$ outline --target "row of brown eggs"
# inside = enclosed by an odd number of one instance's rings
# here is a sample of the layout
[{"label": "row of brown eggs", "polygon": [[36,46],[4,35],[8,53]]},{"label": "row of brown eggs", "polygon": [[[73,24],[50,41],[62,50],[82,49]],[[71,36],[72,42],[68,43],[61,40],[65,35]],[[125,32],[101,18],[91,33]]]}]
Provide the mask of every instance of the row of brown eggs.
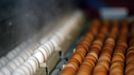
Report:
[{"label": "row of brown eggs", "polygon": [[100,31],[97,36],[95,40],[93,42],[90,48],[88,53],[85,58],[83,62],[80,66],[79,71],[78,69],[77,75],[90,75],[93,69],[98,58],[98,56],[103,45],[103,42],[106,37],[106,34],[109,30],[109,26],[107,21],[105,21],[104,24],[100,30]]},{"label": "row of brown eggs", "polygon": [[132,27],[130,35],[131,34],[130,38],[131,37],[130,39],[129,46],[129,48],[127,49],[126,58],[126,63],[125,74],[128,75],[134,75],[134,28],[133,30],[134,26],[134,25],[130,26]]},{"label": "row of brown eggs", "polygon": [[128,31],[127,24],[125,20],[124,21],[123,19],[122,24],[120,31],[118,38],[114,51],[113,56],[111,61],[110,72],[109,70],[109,75],[123,75],[124,73],[124,68],[125,64],[124,66],[125,60],[125,52],[127,48],[127,37]]},{"label": "row of brown eggs", "polygon": [[100,27],[100,22],[97,20],[93,21],[92,25],[93,24],[90,31],[87,32],[85,36],[81,41],[76,48],[76,50],[74,54],[72,55],[71,59],[70,59],[61,73],[61,75],[75,75],[76,71],[78,70],[79,66],[82,62],[84,58],[88,51],[88,49],[90,46],[94,38],[98,31],[99,25]]},{"label": "row of brown eggs", "polygon": [[104,46],[100,55],[97,63],[93,71],[93,75],[107,75],[109,69],[111,56],[113,51],[113,49],[115,45],[115,41],[117,36],[118,30],[118,24],[116,20],[115,20],[113,24],[112,30],[111,31],[109,35],[104,44]]}]

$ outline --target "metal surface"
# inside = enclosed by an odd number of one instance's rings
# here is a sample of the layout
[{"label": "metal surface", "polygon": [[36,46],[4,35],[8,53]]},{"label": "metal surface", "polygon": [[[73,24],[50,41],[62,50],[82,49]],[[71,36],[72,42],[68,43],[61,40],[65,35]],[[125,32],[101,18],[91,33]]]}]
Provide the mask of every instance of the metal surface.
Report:
[{"label": "metal surface", "polygon": [[[42,64],[44,63],[47,65],[43,68],[46,69],[47,74],[48,74],[52,71],[59,60],[61,56],[60,55],[60,51],[62,54],[66,53],[67,48],[68,48],[74,39],[75,39],[82,28],[82,24],[84,19],[83,20],[83,16],[82,12],[78,11],[76,11],[71,14],[68,14],[64,16],[60,19],[55,22],[52,23],[46,26],[49,26],[45,28],[39,32],[32,38],[28,39],[27,42],[25,42],[21,45],[10,52],[5,56],[3,56],[4,59],[0,59],[1,60],[3,60],[1,63],[5,62],[5,64],[2,64],[1,68],[0,66],[0,73],[3,75],[22,75],[32,75],[36,73],[37,71],[37,73],[42,72],[39,70],[43,70]],[[55,24],[57,24],[57,26],[53,27],[51,27]],[[9,60],[5,60],[7,57],[8,59]],[[51,30],[52,29],[54,30]]]}]

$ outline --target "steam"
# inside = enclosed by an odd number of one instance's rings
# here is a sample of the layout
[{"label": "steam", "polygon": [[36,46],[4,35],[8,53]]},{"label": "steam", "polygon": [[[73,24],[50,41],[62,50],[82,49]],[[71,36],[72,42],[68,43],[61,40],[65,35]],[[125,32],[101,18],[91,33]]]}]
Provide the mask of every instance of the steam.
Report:
[{"label": "steam", "polygon": [[[0,51],[1,55],[5,54],[5,52],[10,52],[7,50],[10,50],[17,46],[16,43],[20,44],[21,42],[27,40],[28,38],[32,38],[32,36],[44,28],[48,23],[52,22],[57,19],[61,18],[61,16],[73,10],[75,5],[74,3],[76,2],[73,2],[78,0],[0,0],[0,10],[1,8],[0,15],[0,28],[1,34],[3,34],[0,38]],[[53,27],[55,27],[54,25]]]},{"label": "steam", "polygon": [[67,1],[63,0],[65,1],[61,0],[16,0],[15,5],[14,11],[16,26],[17,24],[17,29],[18,29],[20,33],[19,37],[20,35],[20,38],[25,38],[23,37],[29,36],[33,34],[39,30],[41,30],[42,27],[47,23],[54,20],[54,19],[58,18],[65,13],[66,13],[67,10],[72,9],[73,4],[72,6],[71,1],[72,0],[65,0]]}]

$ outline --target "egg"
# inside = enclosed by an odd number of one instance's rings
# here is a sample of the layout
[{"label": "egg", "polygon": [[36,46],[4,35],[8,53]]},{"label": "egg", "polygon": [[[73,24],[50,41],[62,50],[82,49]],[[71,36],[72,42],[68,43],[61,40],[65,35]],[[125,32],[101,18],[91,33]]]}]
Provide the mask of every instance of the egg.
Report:
[{"label": "egg", "polygon": [[90,65],[91,66],[84,64],[83,63],[80,67],[79,71],[78,71],[77,75],[87,75],[91,74],[92,70],[92,66]]},{"label": "egg", "polygon": [[79,53],[78,55],[78,51],[76,54],[76,51],[74,55],[73,53],[73,56],[70,58],[78,60],[79,63],[82,63],[82,59],[83,60],[81,55]]},{"label": "egg", "polygon": [[74,69],[70,67],[66,67],[68,68],[63,69],[61,73],[59,74],[62,75],[74,75],[75,73]]}]

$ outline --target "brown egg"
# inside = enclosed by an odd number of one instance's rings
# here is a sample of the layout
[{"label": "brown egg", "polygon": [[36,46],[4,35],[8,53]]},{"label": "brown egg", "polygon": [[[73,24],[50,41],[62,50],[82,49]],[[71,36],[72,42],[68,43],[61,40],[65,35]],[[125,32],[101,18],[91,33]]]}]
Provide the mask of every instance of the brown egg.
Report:
[{"label": "brown egg", "polygon": [[88,55],[84,58],[87,59],[91,60],[95,62],[96,61],[96,57],[91,55]]},{"label": "brown egg", "polygon": [[72,59],[72,57],[68,62],[68,63],[71,62],[75,62],[79,63],[80,62],[76,59]]},{"label": "brown egg", "polygon": [[95,35],[96,33],[97,35],[97,31],[96,28],[92,28],[91,31],[91,33]]},{"label": "brown egg", "polygon": [[85,44],[85,46],[80,44],[76,47],[76,49],[79,48],[85,48],[83,49],[88,50],[88,48],[87,48]]},{"label": "brown egg", "polygon": [[109,38],[106,40],[106,44],[107,43],[114,45],[115,43],[114,39],[113,38]]},{"label": "brown egg", "polygon": [[127,56],[134,54],[134,50],[130,50],[128,51],[127,52]]},{"label": "brown egg", "polygon": [[97,48],[93,47],[95,48],[91,48],[87,55],[90,55],[90,53],[100,54],[98,53],[100,52]]},{"label": "brown egg", "polygon": [[82,51],[80,52],[81,51],[76,51],[75,53],[80,55],[82,59],[83,60],[86,54],[87,53]]},{"label": "brown egg", "polygon": [[126,42],[122,42],[118,45],[124,48],[127,48],[127,43]]},{"label": "brown egg", "polygon": [[100,50],[101,48],[101,46],[97,44],[93,44],[91,47],[91,49],[95,49]]},{"label": "brown egg", "polygon": [[133,55],[129,57],[127,57],[126,62],[126,64],[133,63],[134,63],[134,55]]},{"label": "brown egg", "polygon": [[130,50],[128,49],[133,50],[134,50],[134,46],[131,46],[127,49]]},{"label": "brown egg", "polygon": [[131,52],[132,51],[133,52],[134,51],[134,47],[130,47],[127,49],[127,53],[129,53],[129,50]]},{"label": "brown egg", "polygon": [[109,75],[123,75],[123,72],[120,72],[116,71],[114,72],[110,72]]},{"label": "brown egg", "polygon": [[92,68],[93,67],[85,64],[82,64],[80,67],[79,72],[78,70],[77,75],[89,75],[90,72],[91,74]]},{"label": "brown egg", "polygon": [[94,52],[90,52],[90,54],[89,52],[87,56],[89,57],[91,56],[95,57],[95,60],[98,59],[98,55]]},{"label": "brown egg", "polygon": [[111,60],[111,56],[103,55],[99,58],[99,61],[104,61],[104,60],[108,62],[112,61]]},{"label": "brown egg", "polygon": [[111,56],[111,55],[113,51],[113,49],[111,48],[105,47],[105,49],[104,47],[102,51],[104,51],[100,54],[102,55],[106,55]]},{"label": "brown egg", "polygon": [[99,64],[96,65],[94,69],[96,71],[101,71],[106,72],[108,70],[103,66],[105,65],[103,65],[99,63]]},{"label": "brown egg", "polygon": [[82,63],[90,66],[95,66],[95,61],[91,59],[87,59]]},{"label": "brown egg", "polygon": [[80,65],[79,61],[76,59],[70,59],[68,62],[68,64],[73,64],[75,67],[76,68]]},{"label": "brown egg", "polygon": [[83,48],[78,48],[77,47],[76,52],[82,52],[82,54],[84,54],[88,52]]},{"label": "brown egg", "polygon": [[84,71],[80,71],[76,74],[79,75],[89,75],[89,73]]},{"label": "brown egg", "polygon": [[103,28],[101,32],[105,34],[108,33],[108,28],[106,26],[104,29]]},{"label": "brown egg", "polygon": [[110,69],[110,75],[123,75],[123,69],[118,67],[113,68],[115,69]]},{"label": "brown egg", "polygon": [[79,48],[84,48],[86,51],[86,47],[85,49],[82,45],[78,44],[76,48],[76,50]]},{"label": "brown egg", "polygon": [[124,65],[124,63],[116,62],[114,64],[113,62],[110,68],[110,70],[112,70],[116,68],[123,69]]},{"label": "brown egg", "polygon": [[111,49],[111,51],[107,49],[103,50],[103,52],[101,54],[101,55],[111,57],[112,51]]},{"label": "brown egg", "polygon": [[74,55],[73,53],[73,57],[72,55],[71,59],[75,59],[78,60],[79,63],[82,63],[83,59],[83,58],[79,53],[78,55],[78,51],[76,54],[76,51]]},{"label": "brown egg", "polygon": [[112,62],[121,61],[119,62],[124,62],[124,57],[123,57],[120,55],[114,55],[112,59]]},{"label": "brown egg", "polygon": [[125,71],[126,73],[133,69],[134,72],[134,63],[130,64],[132,63],[126,65],[126,70]]},{"label": "brown egg", "polygon": [[92,28],[91,27],[90,32],[94,34],[94,35],[98,33],[97,32],[98,28],[94,27],[95,28]]},{"label": "brown egg", "polygon": [[103,67],[105,66],[103,66],[99,64],[98,63],[94,69],[93,74],[94,75],[107,75],[107,70]]},{"label": "brown egg", "polygon": [[118,53],[114,53],[114,55],[122,57],[122,59],[125,59],[125,57],[123,53],[116,52]]},{"label": "brown egg", "polygon": [[104,36],[100,36],[96,39],[102,42],[103,41],[105,36],[103,35]]},{"label": "brown egg", "polygon": [[99,40],[97,40],[92,43],[96,45],[102,46],[104,44]]},{"label": "brown egg", "polygon": [[131,71],[126,72],[126,75],[134,75],[134,69],[129,70]]},{"label": "brown egg", "polygon": [[64,69],[63,70],[60,74],[61,75],[74,75],[75,73],[74,69],[70,67],[67,67]]},{"label": "brown egg", "polygon": [[77,70],[79,66],[77,66],[79,65],[74,62],[72,62],[68,63],[65,67],[70,67],[74,69],[75,70]]},{"label": "brown egg", "polygon": [[87,52],[82,52],[78,51],[80,52],[75,52],[80,55],[83,60]]},{"label": "brown egg", "polygon": [[78,66],[79,65],[74,62],[71,62],[65,65],[67,66],[64,67],[70,67],[74,69],[75,70],[77,70]]},{"label": "brown egg", "polygon": [[90,45],[92,43],[93,39],[92,39],[85,37],[82,42],[83,43],[88,44],[86,45]]},{"label": "brown egg", "polygon": [[76,53],[81,55],[81,56],[83,60],[87,52],[81,51],[76,51]]},{"label": "brown egg", "polygon": [[108,61],[102,61],[97,63],[99,63],[99,65],[100,65],[107,70],[109,70],[109,65]]},{"label": "brown egg", "polygon": [[88,45],[85,45],[80,43],[77,47],[81,47],[87,50],[88,50]]},{"label": "brown egg", "polygon": [[84,45],[88,45],[89,47],[89,43],[90,44],[88,40],[84,40],[80,42],[80,43]]},{"label": "brown egg", "polygon": [[93,72],[93,75],[107,75],[107,72],[99,71],[95,71],[97,72]]},{"label": "brown egg", "polygon": [[120,47],[122,46],[117,46],[115,50],[115,54],[116,52],[125,53],[126,48]]},{"label": "brown egg", "polygon": [[111,38],[115,40],[117,36],[117,33],[119,32],[115,32],[109,36]]},{"label": "brown egg", "polygon": [[89,33],[84,36],[87,38],[93,40],[93,34],[91,33]]},{"label": "brown egg", "polygon": [[105,47],[102,49],[107,49],[111,51],[112,50],[113,50],[114,45],[107,43],[105,43]]},{"label": "brown egg", "polygon": [[115,33],[114,31],[110,33],[112,34],[109,35],[110,38],[115,39],[116,39],[117,35],[118,32],[116,31]]},{"label": "brown egg", "polygon": [[112,52],[110,53],[109,51],[109,53],[105,51],[106,52],[102,52],[100,56],[102,58],[106,58],[111,59]]},{"label": "brown egg", "polygon": [[127,58],[132,57],[134,57],[134,51],[129,51],[127,54]]},{"label": "brown egg", "polygon": [[134,71],[129,71],[131,72],[126,73],[126,75],[134,75]]},{"label": "brown egg", "polygon": [[107,43],[105,43],[105,47],[102,49],[104,49],[113,50],[111,49],[115,46],[114,45]]},{"label": "brown egg", "polygon": [[94,39],[91,39],[87,37],[86,37],[81,41],[85,41],[88,42],[89,46],[93,40]]},{"label": "brown egg", "polygon": [[78,50],[82,50],[87,52],[87,50],[85,48],[81,47],[76,47],[76,52]]},{"label": "brown egg", "polygon": [[130,46],[134,45],[134,39],[131,39],[130,44],[129,42]]},{"label": "brown egg", "polygon": [[86,69],[88,73],[88,69],[89,70],[94,67],[91,65],[89,65],[84,63],[82,64],[81,64],[79,69],[81,69],[82,71],[82,69],[86,71]]},{"label": "brown egg", "polygon": [[[121,27],[121,33],[128,33],[128,29],[126,25],[127,25],[127,24]],[[122,23],[122,25],[123,25],[123,24]]]},{"label": "brown egg", "polygon": [[125,51],[125,48],[121,47],[117,46],[119,47],[116,47],[114,53],[123,53],[124,55]]}]

